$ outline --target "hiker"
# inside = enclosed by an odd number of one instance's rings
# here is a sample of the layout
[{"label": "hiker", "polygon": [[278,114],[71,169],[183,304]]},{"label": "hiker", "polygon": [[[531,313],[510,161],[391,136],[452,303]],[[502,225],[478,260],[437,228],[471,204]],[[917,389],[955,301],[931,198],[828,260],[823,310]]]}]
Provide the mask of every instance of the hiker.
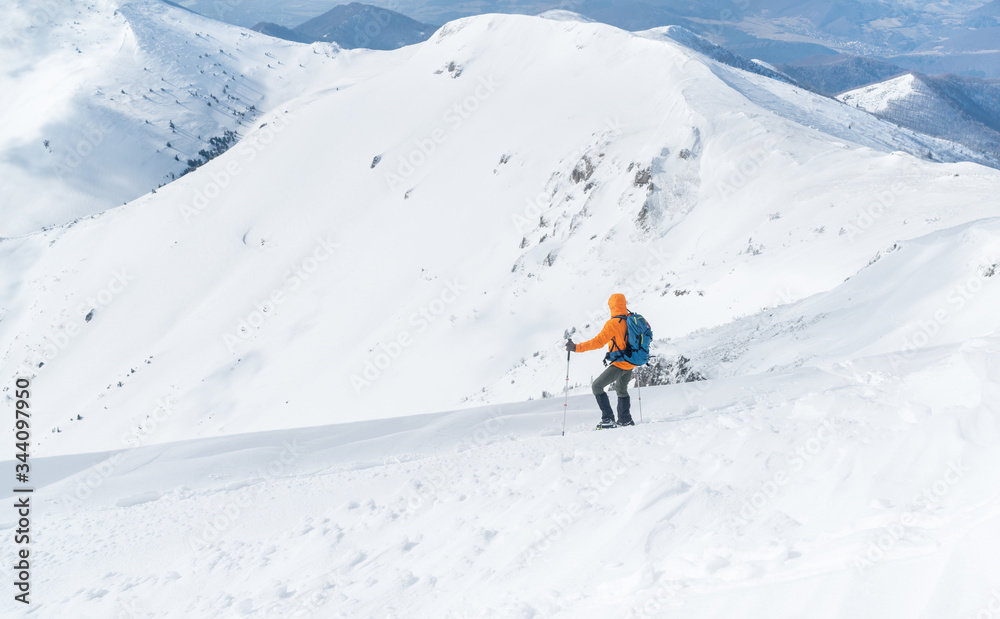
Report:
[{"label": "hiker", "polygon": [[[598,428],[614,428],[616,424],[608,395],[604,389],[614,382],[617,397],[618,426],[635,426],[630,413],[630,398],[627,389],[635,365],[623,360],[615,360],[593,381],[592,390],[596,398],[602,414],[602,418]],[[583,352],[598,349],[607,344],[608,352],[605,358],[606,365],[613,353],[624,351],[627,345],[627,325],[626,320],[629,313],[624,295],[615,293],[610,297],[608,303],[612,318],[606,322],[599,334],[593,339],[576,345],[571,339],[567,341],[566,349],[571,352]]]}]

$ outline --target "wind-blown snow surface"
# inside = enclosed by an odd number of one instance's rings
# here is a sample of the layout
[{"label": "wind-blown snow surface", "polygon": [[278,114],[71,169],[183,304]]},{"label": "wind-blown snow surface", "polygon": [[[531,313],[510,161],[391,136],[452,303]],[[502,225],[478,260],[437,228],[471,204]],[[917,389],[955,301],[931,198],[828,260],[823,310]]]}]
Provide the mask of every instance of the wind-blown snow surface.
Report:
[{"label": "wind-blown snow surface", "polygon": [[998,392],[1000,340],[992,336],[944,350],[919,352],[895,370],[887,357],[812,369],[643,390],[644,425],[595,433],[592,398],[571,397],[567,435],[560,437],[561,403],[551,400],[412,417],[209,439],[39,460],[34,519],[40,526],[33,546],[36,617],[452,617],[879,618],[980,617],[979,611],[995,606],[1000,567],[994,559],[1000,536]]},{"label": "wind-blown snow surface", "polygon": [[[998,583],[997,336],[1000,172],[973,164],[932,163],[901,151],[955,154],[953,147],[899,129],[850,106],[717,63],[671,41],[651,40],[602,25],[514,16],[486,16],[449,23],[424,44],[386,53],[339,56],[336,77],[264,116],[235,149],[153,194],[71,225],[0,241],[0,376],[33,378],[38,616],[548,617],[972,617],[991,604]],[[590,337],[605,320],[607,296],[619,290],[652,321],[660,355],[686,354],[712,381],[642,390],[645,425],[608,432],[589,432],[597,416],[587,383],[601,368],[599,354],[574,356],[567,437],[559,399],[525,400],[561,390],[566,367],[560,336]]]}]

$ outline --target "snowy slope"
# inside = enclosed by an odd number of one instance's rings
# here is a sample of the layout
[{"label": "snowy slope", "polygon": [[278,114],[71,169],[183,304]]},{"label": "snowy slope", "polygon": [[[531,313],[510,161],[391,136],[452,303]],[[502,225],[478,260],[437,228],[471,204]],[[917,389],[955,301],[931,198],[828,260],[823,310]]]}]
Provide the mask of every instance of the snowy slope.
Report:
[{"label": "snowy slope", "polygon": [[1000,81],[946,76],[930,77],[918,74],[909,74],[839,94],[837,98],[846,103],[868,111],[879,117],[908,128],[963,144],[982,153],[981,162],[996,166],[1000,165]]},{"label": "snowy slope", "polygon": [[158,0],[74,2],[38,4],[16,0],[0,5],[0,20],[9,25],[0,54],[0,190],[5,198],[0,210],[0,236],[12,236],[63,223],[130,201],[180,175],[214,137],[222,137],[227,129],[242,135],[263,112],[298,94],[311,82],[329,79],[328,66],[337,48],[321,44],[312,47],[290,44],[204,18]]},{"label": "snowy slope", "polygon": [[794,83],[790,78],[758,62],[746,58],[712,42],[680,26],[668,26],[657,28],[637,33],[641,36],[657,39],[669,39],[722,63],[749,72],[754,73],[782,81]]},{"label": "snowy slope", "polygon": [[[899,129],[852,107],[718,63],[668,41],[655,41],[600,25],[511,16],[487,16],[450,23],[424,44],[386,53],[360,53],[337,64],[337,80],[263,117],[239,146],[154,194],[70,226],[0,242],[2,305],[2,375],[37,374],[41,454],[133,446],[163,407],[174,421],[157,434],[156,442],[446,410],[475,403],[519,401],[559,390],[564,369],[559,339],[566,328],[588,338],[605,318],[608,293],[621,290],[653,323],[656,336],[675,338],[833,289],[891,245],[995,215],[999,173],[976,165],[930,163],[900,152],[948,146]],[[598,354],[576,360],[574,386],[580,389],[601,369]]]},{"label": "snowy slope", "polygon": [[[715,376],[741,375],[766,369],[773,371],[805,366],[828,368],[844,361],[883,357],[890,361],[886,374],[906,373],[908,361],[923,350],[951,351],[974,339],[994,335],[997,326],[991,317],[1000,299],[1000,278],[1000,219],[993,217],[946,229],[909,241],[895,243],[873,256],[869,264],[832,290],[697,333],[673,344],[678,350]],[[883,216],[893,219],[905,217],[908,226],[934,214],[909,211],[904,216],[891,206],[883,209]]]},{"label": "snowy slope", "polygon": [[[1000,507],[996,483],[1000,435],[996,406],[1000,339],[975,339],[946,352],[921,351],[900,371],[890,371],[886,356],[846,365],[642,390],[645,425],[594,433],[591,397],[571,397],[567,436],[560,437],[561,403],[550,400],[396,419],[199,440],[38,461],[35,520],[40,526],[34,548],[35,617],[96,617],[603,618],[898,619],[981,616],[996,604]],[[7,596],[0,604],[5,616],[24,616]]]},{"label": "snowy slope", "polygon": [[[0,379],[7,404],[15,375],[33,382],[33,613],[4,598],[0,614],[21,617],[667,618],[892,619],[987,616],[996,607],[1000,534],[997,305],[1000,301],[1000,171],[970,163],[939,163],[965,156],[960,147],[894,126],[854,107],[716,61],[674,42],[569,20],[490,15],[448,23],[424,44],[386,53],[344,51],[297,86],[302,93],[257,118],[236,147],[176,181],[125,205],[48,230],[0,240]],[[597,433],[589,379],[601,370],[599,353],[573,356],[565,437],[561,397],[566,367],[561,334],[590,338],[605,320],[609,293],[622,291],[653,325],[661,359],[683,355],[712,380],[642,389],[640,426]],[[0,529],[16,527],[9,510]]]},{"label": "snowy slope", "polygon": [[811,90],[832,96],[850,90],[899,76],[907,72],[903,68],[885,61],[861,56],[849,55],[819,56],[802,60],[796,63],[779,65],[779,69]]},{"label": "snowy slope", "polygon": [[879,113],[886,112],[893,102],[917,96],[916,88],[918,80],[916,76],[911,73],[887,80],[878,84],[868,86],[840,95],[839,99],[873,113]]}]

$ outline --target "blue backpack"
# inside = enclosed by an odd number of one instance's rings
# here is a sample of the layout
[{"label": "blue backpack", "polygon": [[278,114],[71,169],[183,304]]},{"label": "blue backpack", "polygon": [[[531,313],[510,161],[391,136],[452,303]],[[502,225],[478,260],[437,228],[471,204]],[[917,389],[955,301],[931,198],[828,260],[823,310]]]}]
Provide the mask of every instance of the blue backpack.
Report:
[{"label": "blue backpack", "polygon": [[616,345],[610,354],[609,358],[611,362],[622,361],[638,366],[647,364],[649,357],[649,347],[653,337],[651,329],[644,317],[636,313],[614,317],[626,321],[627,327],[626,344],[623,350]]}]

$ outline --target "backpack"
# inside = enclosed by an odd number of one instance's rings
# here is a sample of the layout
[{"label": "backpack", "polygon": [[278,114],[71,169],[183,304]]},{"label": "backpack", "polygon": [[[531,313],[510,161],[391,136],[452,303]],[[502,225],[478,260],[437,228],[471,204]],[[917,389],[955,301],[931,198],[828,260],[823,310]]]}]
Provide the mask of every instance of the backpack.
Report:
[{"label": "backpack", "polygon": [[636,313],[631,313],[623,316],[615,316],[621,321],[626,321],[627,327],[625,348],[621,349],[615,346],[611,353],[609,358],[611,362],[622,361],[638,366],[647,364],[649,357],[649,347],[653,337],[651,329],[644,317]]}]

